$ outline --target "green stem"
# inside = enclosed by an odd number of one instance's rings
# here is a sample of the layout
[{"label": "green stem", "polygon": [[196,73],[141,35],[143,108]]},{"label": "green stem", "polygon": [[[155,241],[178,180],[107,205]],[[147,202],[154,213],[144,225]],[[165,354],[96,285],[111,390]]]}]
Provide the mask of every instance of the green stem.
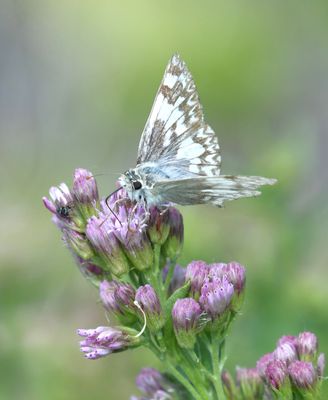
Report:
[{"label": "green stem", "polygon": [[184,375],[175,368],[171,363],[167,361],[166,364],[167,369],[169,373],[173,375],[178,382],[188,390],[195,400],[205,400],[197,391],[195,388]]},{"label": "green stem", "polygon": [[[213,385],[214,385],[218,400],[224,400],[225,398],[224,390],[223,389],[221,375],[224,363],[223,346],[221,347],[218,339],[214,332],[211,335],[211,354],[213,374]],[[220,353],[220,359],[219,361],[219,351]],[[223,343],[225,342],[220,342]]]},{"label": "green stem", "polygon": [[165,303],[165,295],[164,288],[162,280],[162,275],[160,269],[160,261],[161,245],[155,243],[154,248],[154,262],[152,270],[150,273],[152,277],[151,276],[151,280],[155,286],[154,287],[159,297],[160,302],[162,306],[163,307]]},{"label": "green stem", "polygon": [[210,397],[207,387],[208,385],[206,381],[208,376],[204,372],[205,368],[201,363],[199,359],[193,351],[182,350],[182,354],[180,364],[181,362],[181,367],[188,377],[190,381],[194,383],[202,397],[204,399],[208,400]]}]

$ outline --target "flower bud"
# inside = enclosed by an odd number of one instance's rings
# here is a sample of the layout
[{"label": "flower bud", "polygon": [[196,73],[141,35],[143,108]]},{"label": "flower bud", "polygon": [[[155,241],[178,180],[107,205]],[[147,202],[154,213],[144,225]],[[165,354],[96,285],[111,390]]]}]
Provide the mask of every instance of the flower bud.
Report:
[{"label": "flower bud", "polygon": [[120,318],[124,323],[129,324],[135,320],[136,308],[134,304],[135,291],[131,285],[127,283],[115,281],[116,280],[108,281],[105,280],[100,283],[99,290],[100,298],[104,306],[108,311],[112,312]]},{"label": "flower bud", "polygon": [[147,285],[142,286],[137,289],[135,299],[139,304],[145,314],[147,322],[147,326],[151,331],[155,332],[162,328],[165,322],[163,312],[160,303],[159,299],[154,289],[149,284],[145,284]]},{"label": "flower bud", "polygon": [[296,347],[291,343],[289,342],[285,342],[277,347],[273,353],[276,360],[280,360],[288,365],[292,362],[298,359]]},{"label": "flower bud", "polygon": [[118,277],[128,272],[129,268],[128,261],[121,247],[119,242],[114,233],[110,229],[110,221],[102,214],[100,214],[99,218],[95,217],[90,218],[86,227],[86,235],[97,252],[104,264],[112,274]]},{"label": "flower bud", "polygon": [[235,312],[239,311],[242,305],[244,299],[246,278],[245,269],[242,265],[236,262],[231,262],[227,264],[219,263],[210,265],[209,276],[218,277],[226,276],[227,280],[233,285],[234,289],[234,294],[232,302],[232,308]]},{"label": "flower bud", "polygon": [[178,299],[175,303],[172,310],[172,317],[175,334],[178,342],[180,346],[184,348],[188,348],[192,349],[194,347],[196,340],[196,335],[200,330],[200,319],[202,312],[200,305],[192,298],[185,298],[183,299]]},{"label": "flower bud", "polygon": [[223,371],[221,375],[221,377],[225,394],[228,400],[232,400],[239,399],[240,397],[239,391],[231,375],[228,371]]},{"label": "flower bud", "polygon": [[274,360],[269,362],[266,368],[265,375],[265,380],[268,385],[273,391],[274,393],[279,394],[281,398],[288,400],[293,398],[286,365],[283,361],[278,360]]},{"label": "flower bud", "polygon": [[108,327],[99,327],[95,329],[77,329],[77,334],[85,338],[84,340],[80,342],[80,350],[84,353],[86,358],[91,359],[97,359],[108,355],[115,352],[119,352],[131,347],[136,347],[141,343],[141,339],[137,336],[138,332],[132,329],[128,328],[121,329]]},{"label": "flower bud", "polygon": [[322,352],[321,354],[319,354],[317,361],[317,372],[319,377],[323,377],[324,376],[325,362],[325,356]]},{"label": "flower bud", "polygon": [[261,378],[265,379],[265,377],[266,369],[269,363],[274,360],[274,356],[273,353],[268,353],[264,355],[257,361],[256,366],[256,368]]},{"label": "flower bud", "polygon": [[211,318],[213,320],[222,316],[229,307],[234,293],[234,289],[232,284],[225,277],[219,278],[212,282],[208,282],[204,283],[201,289],[201,295],[199,301],[202,307]]},{"label": "flower bud", "polygon": [[136,384],[139,389],[143,392],[149,395],[151,395],[157,391],[159,390],[163,390],[164,388],[165,383],[165,379],[163,375],[157,370],[153,368],[143,368],[140,372],[136,378]]},{"label": "flower bud", "polygon": [[303,332],[301,333],[300,333],[297,339],[297,347],[299,358],[300,360],[305,361],[313,362],[315,361],[318,349],[318,343],[316,335],[310,332]]},{"label": "flower bud", "polygon": [[185,278],[186,282],[190,280],[191,284],[190,294],[197,300],[199,298],[201,290],[208,273],[208,267],[206,263],[202,261],[193,261],[187,266],[186,271],[186,273]]},{"label": "flower bud", "polygon": [[81,214],[85,220],[85,221],[96,214],[99,207],[99,196],[96,181],[91,172],[90,172],[85,169],[79,168],[74,171],[73,188],[72,193]]},{"label": "flower bud", "polygon": [[296,348],[298,343],[297,342],[297,337],[290,335],[284,335],[279,339],[277,343],[277,347],[286,343],[287,343],[295,347]]},{"label": "flower bud", "polygon": [[63,229],[63,240],[67,247],[73,251],[76,255],[84,260],[88,260],[92,257],[94,253],[92,247],[91,249],[90,243],[87,239],[85,235],[77,232],[71,229]]},{"label": "flower bud", "polygon": [[[171,278],[168,290],[168,294],[170,295],[184,284],[185,280],[186,269],[177,264],[178,265],[175,265],[172,278]],[[169,266],[167,264],[163,269],[162,271],[163,281],[165,281],[169,270]]]},{"label": "flower bud", "polygon": [[163,245],[167,239],[170,231],[169,216],[168,210],[162,210],[155,206],[154,206],[149,209],[150,212],[147,232],[150,239],[153,244]]},{"label": "flower bud", "polygon": [[88,260],[84,260],[80,257],[74,255],[74,257],[79,268],[82,274],[94,284],[94,285],[98,287],[99,283],[103,280],[104,276],[104,272],[102,268],[97,265],[96,265]]},{"label": "flower bud", "polygon": [[170,227],[168,237],[164,243],[162,251],[165,258],[169,258],[171,260],[176,260],[179,256],[182,250],[183,245],[184,233],[183,219],[181,214],[176,208],[171,207],[166,211],[168,214],[168,223]]},{"label": "flower bud", "polygon": [[42,198],[43,202],[45,206],[50,212],[54,214],[55,219],[54,220],[55,224],[61,229],[64,227],[80,228],[84,226],[85,222],[79,212],[77,211],[75,201],[73,195],[65,183],[61,183],[58,187],[51,187],[49,191],[50,196],[51,200],[45,197]]},{"label": "flower bud", "polygon": [[150,268],[153,263],[153,251],[149,240],[145,232],[139,233],[139,232],[134,234],[130,234],[127,239],[122,242],[124,247],[125,253],[130,261],[133,265],[138,271],[143,271]]},{"label": "flower bud", "polygon": [[297,360],[289,365],[288,369],[289,375],[293,385],[299,390],[303,393],[310,390],[315,389],[317,381],[317,375],[312,363]]},{"label": "flower bud", "polygon": [[255,368],[244,368],[236,367],[236,376],[237,382],[240,386],[243,395],[242,399],[249,400],[260,399],[263,394],[264,390],[264,386],[260,376]]}]

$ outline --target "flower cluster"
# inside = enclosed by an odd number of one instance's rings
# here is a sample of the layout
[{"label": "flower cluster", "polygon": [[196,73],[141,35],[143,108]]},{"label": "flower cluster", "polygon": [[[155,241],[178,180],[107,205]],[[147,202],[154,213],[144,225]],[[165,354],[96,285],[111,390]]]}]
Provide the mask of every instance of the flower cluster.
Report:
[{"label": "flower cluster", "polygon": [[52,213],[52,220],[61,232],[63,240],[83,274],[97,287],[103,308],[118,322],[117,326],[100,326],[94,329],[80,329],[76,332],[81,336],[80,348],[87,359],[98,359],[114,353],[145,345],[163,362],[164,373],[148,368],[143,369],[137,379],[137,386],[144,394],[139,400],[167,400],[190,399],[197,400],[250,399],[291,398],[297,392],[299,397],[318,393],[324,366],[324,355],[317,355],[317,341],[315,335],[306,332],[296,337],[281,337],[274,352],[261,358],[254,369],[237,368],[236,382],[223,368],[225,359],[225,341],[229,327],[240,310],[244,300],[246,277],[244,267],[236,262],[208,264],[201,260],[191,262],[184,268],[176,263],[182,249],[184,232],[182,216],[178,210],[170,205],[146,208],[143,204],[131,202],[124,190],[120,188],[105,200],[100,199],[96,181],[91,172],[80,168],[75,171],[72,188],[63,183],[50,189],[50,199],[43,197],[44,206]]},{"label": "flower cluster", "polygon": [[148,211],[143,206],[130,203],[123,188],[112,195],[108,202],[100,200],[96,181],[91,172],[81,168],[75,170],[72,190],[64,182],[57,187],[50,187],[50,199],[43,197],[44,206],[53,214],[53,221],[62,233],[63,241],[72,252],[82,272],[97,286],[104,279],[119,278],[130,274],[132,280],[135,275],[152,267],[154,260],[154,246],[161,245],[161,262],[165,265],[168,260],[174,260],[181,251],[183,242],[183,226],[182,217],[178,210],[171,207],[163,209],[153,207]]},{"label": "flower cluster", "polygon": [[131,396],[130,400],[176,400],[181,399],[182,392],[181,392],[174,382],[154,368],[143,368],[140,372],[136,379],[136,384],[139,390],[145,394],[142,398],[134,396]]},{"label": "flower cluster", "polygon": [[236,368],[236,383],[227,371],[223,372],[222,377],[227,398],[230,399],[261,399],[265,398],[272,399],[276,398],[289,400],[296,399],[318,399],[323,376],[325,364],[325,357],[323,353],[318,354],[318,343],[316,335],[310,332],[304,332],[296,336],[284,336],[279,339],[276,347],[273,352],[265,354],[257,362],[255,368]]}]

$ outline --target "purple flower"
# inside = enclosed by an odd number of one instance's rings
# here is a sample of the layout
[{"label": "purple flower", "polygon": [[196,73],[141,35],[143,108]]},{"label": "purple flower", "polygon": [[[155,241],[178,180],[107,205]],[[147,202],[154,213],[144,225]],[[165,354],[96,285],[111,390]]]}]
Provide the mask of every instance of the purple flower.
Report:
[{"label": "purple flower", "polygon": [[[59,219],[63,225],[67,226],[72,220],[73,213],[75,206],[74,197],[65,183],[61,183],[58,187],[50,187],[49,193],[51,200],[46,197],[42,198],[45,207]],[[58,225],[55,219],[56,226]],[[79,219],[78,222],[82,222]]]},{"label": "purple flower", "polygon": [[153,262],[153,251],[146,230],[147,226],[146,222],[147,218],[146,211],[142,205],[133,205],[126,196],[126,192],[124,190],[120,190],[119,192],[112,195],[109,201],[110,211],[106,204],[102,202],[103,213],[101,215],[107,228],[107,230],[113,233],[123,248],[129,260],[137,270],[144,270],[150,268]]},{"label": "purple flower", "polygon": [[79,268],[82,274],[88,279],[90,279],[96,283],[97,283],[103,279],[104,271],[98,266],[94,264],[88,260],[84,260],[78,256],[74,255],[74,257]]},{"label": "purple flower", "polygon": [[300,360],[305,361],[309,361],[311,362],[315,360],[318,349],[318,343],[316,335],[310,332],[304,332],[300,333],[297,339],[297,347],[298,353]]},{"label": "purple flower", "polygon": [[269,363],[273,360],[274,360],[274,356],[273,353],[268,353],[264,355],[257,361],[256,366],[257,370],[259,374],[262,378],[265,378],[265,375],[266,369]]},{"label": "purple flower", "polygon": [[218,278],[214,281],[204,283],[201,289],[201,295],[199,299],[200,304],[206,312],[213,320],[221,316],[229,307],[231,303],[232,298],[234,291],[233,285],[229,282],[225,276],[221,277],[223,278]]},{"label": "purple flower", "polygon": [[63,228],[63,240],[67,247],[75,253],[79,257],[84,260],[90,259],[94,254],[93,250],[89,242],[84,234],[77,232],[71,229]]},{"label": "purple flower", "polygon": [[294,386],[301,390],[307,390],[312,389],[315,387],[317,380],[317,375],[312,363],[297,360],[289,365],[288,369],[289,375]]},{"label": "purple flower", "polygon": [[317,361],[317,372],[319,377],[323,377],[324,376],[325,362],[325,356],[322,352],[321,354],[319,354]]},{"label": "purple flower", "polygon": [[184,232],[183,219],[181,213],[177,209],[173,207],[169,207],[167,211],[168,215],[169,233],[167,238],[164,244],[162,251],[165,258],[169,258],[171,260],[176,260],[179,256],[182,250],[184,237]]},{"label": "purple flower", "polygon": [[244,298],[246,278],[245,267],[236,262],[231,262],[227,264],[221,263],[215,263],[210,265],[208,276],[210,280],[214,280],[221,277],[225,276],[229,282],[233,285],[234,289],[234,297],[232,301],[232,308],[235,312],[239,311],[242,305]]},{"label": "purple flower", "polygon": [[127,283],[115,281],[116,280],[108,281],[105,280],[100,283],[99,290],[100,298],[103,304],[107,310],[112,312],[119,317],[123,317],[124,322],[131,323],[135,319],[136,309],[135,304],[134,306],[135,291],[131,285]]},{"label": "purple flower", "polygon": [[155,291],[151,285],[147,284],[142,286],[137,289],[135,299],[139,304],[145,314],[147,322],[147,326],[150,330],[155,332],[162,328],[165,322],[163,313],[159,299]]},{"label": "purple flower", "polygon": [[240,386],[241,390],[243,394],[243,398],[248,399],[257,399],[261,398],[264,390],[264,386],[261,378],[256,368],[244,368],[236,367],[236,378],[237,382]]},{"label": "purple flower", "polygon": [[274,360],[269,362],[266,368],[265,373],[265,379],[269,386],[274,389],[277,390],[281,389],[284,384],[285,386],[287,379],[288,381],[288,373],[286,365],[283,361],[278,360]]},{"label": "purple flower", "polygon": [[240,397],[239,391],[236,386],[235,382],[231,375],[228,371],[224,370],[221,375],[224,391],[226,394],[227,399],[239,399]]},{"label": "purple flower", "polygon": [[114,352],[122,351],[132,346],[137,346],[140,342],[140,338],[132,334],[137,332],[131,329],[122,330],[114,328],[101,326],[95,329],[78,329],[77,331],[78,335],[85,338],[84,340],[80,342],[80,350],[84,353],[86,358],[91,359],[97,359],[108,355]]},{"label": "purple flower", "polygon": [[202,261],[193,261],[187,266],[186,271],[185,280],[191,282],[191,295],[197,299],[198,299],[199,296],[206,277],[207,277],[208,271],[208,267],[206,263]]},{"label": "purple flower", "polygon": [[200,319],[202,312],[200,305],[192,298],[185,298],[183,299],[178,299],[175,303],[172,310],[172,317],[175,334],[178,342],[181,347],[188,348],[193,348],[196,341],[196,335],[200,330]]},{"label": "purple flower", "polygon": [[121,247],[119,242],[111,228],[110,221],[104,214],[100,213],[99,217],[94,217],[90,218],[86,227],[86,235],[102,260],[107,269],[116,276],[120,276],[128,272],[129,268],[128,261]]},{"label": "purple flower", "polygon": [[279,360],[287,364],[287,365],[294,361],[298,359],[296,347],[291,343],[289,342],[285,342],[277,347],[273,353],[276,360]]},{"label": "purple flower", "polygon": [[297,337],[290,335],[285,335],[280,338],[277,343],[277,347],[286,343],[287,343],[295,347],[297,346]]},{"label": "purple flower", "polygon": [[99,201],[99,197],[98,190],[95,178],[93,177],[92,173],[85,169],[77,168],[74,173],[73,188],[72,192],[74,197],[78,203],[87,204],[91,204],[95,206]]},{"label": "purple flower", "polygon": [[163,210],[153,205],[149,210],[148,228],[147,231],[150,239],[153,244],[163,245],[167,239],[170,231],[170,226],[169,222],[170,214],[167,210]]},{"label": "purple flower", "polygon": [[[185,281],[186,269],[177,264],[176,266],[175,264],[173,275],[170,281],[168,292],[169,295],[179,288],[183,285]],[[169,266],[167,264],[163,269],[162,271],[163,281],[165,281],[169,270]]]},{"label": "purple flower", "polygon": [[136,384],[139,389],[143,392],[149,395],[153,395],[156,391],[165,389],[164,388],[165,383],[165,379],[163,375],[157,370],[153,368],[143,368],[140,372],[136,378]]}]

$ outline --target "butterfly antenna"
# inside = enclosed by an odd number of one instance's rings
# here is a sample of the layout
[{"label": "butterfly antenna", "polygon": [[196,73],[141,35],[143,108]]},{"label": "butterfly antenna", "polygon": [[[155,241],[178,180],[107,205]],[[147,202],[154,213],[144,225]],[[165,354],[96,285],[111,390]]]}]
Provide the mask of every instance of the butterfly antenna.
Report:
[{"label": "butterfly antenna", "polygon": [[120,187],[117,189],[109,195],[106,197],[105,202],[107,206],[110,211],[114,216],[117,221],[118,221],[122,228],[122,224],[118,217],[109,205],[108,202],[111,196],[118,192],[118,191],[122,189],[122,187]]}]

